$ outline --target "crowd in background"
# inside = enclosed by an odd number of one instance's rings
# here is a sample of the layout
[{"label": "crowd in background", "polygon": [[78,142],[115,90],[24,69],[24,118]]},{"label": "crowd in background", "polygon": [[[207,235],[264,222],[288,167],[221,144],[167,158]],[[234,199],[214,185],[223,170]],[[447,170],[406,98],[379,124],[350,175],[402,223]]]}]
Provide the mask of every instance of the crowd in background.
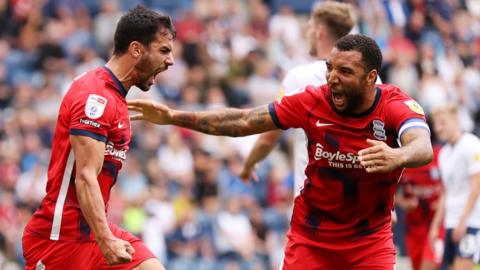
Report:
[{"label": "crowd in background", "polygon": [[[75,77],[92,68],[103,65],[110,54],[116,22],[124,11],[140,4],[172,15],[177,31],[177,38],[174,44],[175,65],[159,75],[152,89],[147,94],[133,88],[126,98],[145,97],[161,101],[173,107],[189,110],[199,110],[229,106],[250,107],[271,102],[278,94],[282,77],[289,68],[309,61],[307,40],[304,34],[309,13],[314,1],[284,0],[161,0],[100,1],[48,0],[0,0],[0,267],[15,269],[22,266],[21,237],[23,226],[44,196],[53,131],[61,98]],[[215,137],[170,126],[161,127],[135,121],[132,125],[133,138],[127,159],[115,185],[108,208],[110,220],[142,238],[168,269],[278,269],[290,220],[293,190],[289,137],[287,132],[276,151],[257,169],[259,181],[245,184],[237,177],[244,159],[256,137],[235,138]],[[377,41],[383,51],[384,63],[380,74],[382,81],[396,85],[418,100],[426,111],[448,100],[460,104],[463,129],[480,134],[480,0],[349,0],[357,8],[358,24],[355,31],[371,36]]]}]

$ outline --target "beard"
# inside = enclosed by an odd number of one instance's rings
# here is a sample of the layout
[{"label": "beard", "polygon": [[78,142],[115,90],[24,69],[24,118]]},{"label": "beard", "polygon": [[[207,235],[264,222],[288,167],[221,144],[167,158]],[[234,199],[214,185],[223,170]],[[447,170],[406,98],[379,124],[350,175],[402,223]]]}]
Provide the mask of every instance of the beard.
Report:
[{"label": "beard", "polygon": [[347,105],[342,112],[351,113],[357,110],[362,102],[364,98],[364,94],[362,91],[364,90],[360,90],[360,92],[357,88],[357,90],[352,90],[346,95]]},{"label": "beard", "polygon": [[329,85],[330,89],[334,90],[333,91],[332,96],[332,102],[335,103],[335,92],[339,95],[343,95],[343,106],[335,106],[336,110],[342,113],[362,113],[360,110],[363,103],[366,98],[367,93],[364,87],[366,82],[366,76],[361,79],[359,84],[351,84],[345,88],[341,87],[335,91],[335,86],[333,85]]},{"label": "beard", "polygon": [[142,84],[136,84],[136,85],[141,91],[146,92],[150,90],[151,85],[149,85],[144,83]]},{"label": "beard", "polygon": [[155,75],[155,69],[152,64],[150,60],[146,57],[143,57],[135,66],[135,68],[137,72],[137,78],[138,78],[134,85],[138,87],[138,88],[144,92],[150,91],[149,90],[152,84],[150,82],[150,78]]}]

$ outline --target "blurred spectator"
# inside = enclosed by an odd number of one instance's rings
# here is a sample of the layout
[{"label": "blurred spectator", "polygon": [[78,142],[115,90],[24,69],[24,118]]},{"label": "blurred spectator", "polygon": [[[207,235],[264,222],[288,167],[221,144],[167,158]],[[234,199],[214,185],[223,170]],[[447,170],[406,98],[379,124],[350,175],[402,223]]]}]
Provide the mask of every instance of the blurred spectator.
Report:
[{"label": "blurred spectator", "polygon": [[165,174],[170,184],[169,189],[169,194],[176,194],[181,185],[190,188],[193,186],[193,158],[190,150],[183,140],[179,131],[177,128],[170,128],[169,136],[165,139],[167,139],[166,145],[160,147],[158,151],[158,165]]},{"label": "blurred spectator", "polygon": [[99,14],[95,17],[93,31],[94,29],[95,39],[99,47],[100,51],[107,55],[109,51],[113,44],[111,44],[116,24],[122,15],[118,5],[118,0],[102,0]]},{"label": "blurred spectator", "polygon": [[146,244],[150,249],[162,262],[167,261],[167,247],[165,234],[170,234],[176,223],[174,208],[168,200],[166,189],[156,186],[152,186],[149,190],[149,197],[144,205],[147,214],[147,218],[143,227],[142,238]]},{"label": "blurred spectator", "polygon": [[251,260],[254,252],[254,233],[248,217],[241,211],[241,199],[237,196],[233,195],[226,199],[226,208],[219,213],[217,217],[215,235],[214,233],[216,247],[219,253],[219,259],[226,262],[233,261],[241,262],[243,260]]}]

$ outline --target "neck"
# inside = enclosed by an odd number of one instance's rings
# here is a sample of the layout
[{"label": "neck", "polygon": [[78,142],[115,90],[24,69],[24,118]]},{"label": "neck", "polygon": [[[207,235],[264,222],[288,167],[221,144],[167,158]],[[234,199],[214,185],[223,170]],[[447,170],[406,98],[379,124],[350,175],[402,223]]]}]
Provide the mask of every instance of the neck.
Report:
[{"label": "neck", "polygon": [[365,112],[371,108],[375,101],[376,95],[377,93],[375,85],[371,85],[373,86],[368,87],[365,94],[363,103],[358,106],[358,109],[352,112],[355,113],[361,113]]},{"label": "neck", "polygon": [[448,142],[450,145],[454,145],[459,140],[463,133],[460,128],[456,128],[458,129],[455,129],[455,131],[452,135],[448,140]]},{"label": "neck", "polygon": [[131,62],[130,60],[125,57],[121,56],[117,56],[113,55],[105,65],[107,67],[111,70],[122,84],[127,91],[129,90],[132,85],[133,87],[133,80],[132,76],[134,72],[134,66]]},{"label": "neck", "polygon": [[316,59],[320,60],[323,59],[327,59],[330,53],[334,46],[334,42],[325,39],[325,40],[318,41],[317,44],[316,50],[317,52]]}]

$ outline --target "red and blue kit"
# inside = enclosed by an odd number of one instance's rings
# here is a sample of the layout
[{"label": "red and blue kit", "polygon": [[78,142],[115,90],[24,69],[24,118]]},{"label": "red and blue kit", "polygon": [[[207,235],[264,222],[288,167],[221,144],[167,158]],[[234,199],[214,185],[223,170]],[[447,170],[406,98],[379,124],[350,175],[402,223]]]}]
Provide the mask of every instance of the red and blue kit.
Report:
[{"label": "red and blue kit", "polygon": [[437,248],[433,247],[431,242],[428,238],[431,222],[435,213],[439,197],[443,189],[439,171],[437,158],[441,147],[437,145],[433,147],[434,153],[434,159],[430,164],[416,168],[410,168],[406,169],[402,176],[400,184],[402,193],[405,198],[416,198],[418,201],[418,206],[405,214],[405,230],[406,236],[405,241],[408,253],[412,261],[413,269],[420,269],[422,261],[428,261],[434,264],[441,264],[442,255]]},{"label": "red and blue kit", "polygon": [[[395,257],[390,221],[394,195],[403,169],[399,168],[389,173],[367,173],[358,160],[358,151],[369,147],[367,139],[382,141],[392,147],[399,147],[399,139],[406,130],[413,128],[428,128],[422,108],[416,102],[393,85],[376,85],[376,94],[374,103],[367,111],[358,114],[337,112],[332,102],[330,90],[327,85],[317,87],[308,86],[305,91],[289,96],[285,96],[268,106],[272,119],[279,128],[302,128],[307,136],[309,161],[305,172],[307,177],[301,195],[296,198],[293,213],[284,262],[284,269],[299,269],[304,266],[308,269],[350,269],[367,266],[373,269],[393,269]],[[310,254],[316,254],[312,260],[305,260]],[[331,259],[332,252],[338,260]]]},{"label": "red and blue kit", "polygon": [[[27,267],[35,266],[40,259],[47,269],[57,267],[48,263],[49,258],[41,255],[49,253],[45,246],[39,249],[35,242],[41,240],[46,241],[45,245],[50,246],[68,242],[95,242],[95,237],[83,216],[77,198],[75,184],[75,162],[72,148],[70,142],[70,135],[86,136],[105,143],[104,162],[98,180],[104,202],[107,210],[111,187],[115,184],[118,173],[126,157],[131,136],[128,110],[125,98],[127,91],[111,71],[106,67],[100,67],[81,75],[75,79],[62,101],[56,126],[48,171],[47,194],[40,206],[26,226],[24,236],[24,252],[27,262]],[[147,257],[154,257],[150,254],[139,254],[135,252],[136,265]],[[112,232],[116,232],[120,235],[125,234],[111,223]],[[136,243],[140,242],[130,237],[129,239]],[[96,251],[100,252],[97,246]],[[69,265],[68,269],[74,266]]]}]

